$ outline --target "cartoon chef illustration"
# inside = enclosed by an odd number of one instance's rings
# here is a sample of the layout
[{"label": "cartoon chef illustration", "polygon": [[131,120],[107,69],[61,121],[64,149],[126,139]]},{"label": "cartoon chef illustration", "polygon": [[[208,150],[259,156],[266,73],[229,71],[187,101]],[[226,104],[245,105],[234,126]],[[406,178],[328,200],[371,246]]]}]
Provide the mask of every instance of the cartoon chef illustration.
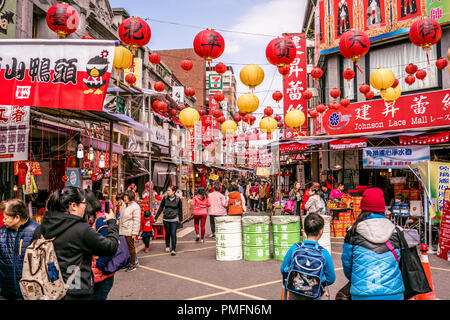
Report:
[{"label": "cartoon chef illustration", "polygon": [[103,94],[103,90],[100,89],[106,84],[106,80],[103,77],[107,71],[109,63],[107,59],[108,53],[105,49],[99,56],[92,57],[86,66],[86,70],[88,74],[88,77],[82,80],[89,89],[85,90],[83,94],[88,94],[92,93],[97,94]]}]

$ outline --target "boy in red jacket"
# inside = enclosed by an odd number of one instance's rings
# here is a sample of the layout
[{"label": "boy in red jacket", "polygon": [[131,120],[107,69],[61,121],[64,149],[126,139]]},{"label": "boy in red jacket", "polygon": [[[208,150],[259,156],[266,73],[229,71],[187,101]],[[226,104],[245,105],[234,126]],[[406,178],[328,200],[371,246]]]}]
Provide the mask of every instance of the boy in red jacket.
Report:
[{"label": "boy in red jacket", "polygon": [[153,235],[152,223],[154,222],[154,218],[151,214],[150,211],[145,211],[143,218],[141,220],[141,228],[142,232],[141,236],[145,246],[145,252],[149,252],[150,239]]}]

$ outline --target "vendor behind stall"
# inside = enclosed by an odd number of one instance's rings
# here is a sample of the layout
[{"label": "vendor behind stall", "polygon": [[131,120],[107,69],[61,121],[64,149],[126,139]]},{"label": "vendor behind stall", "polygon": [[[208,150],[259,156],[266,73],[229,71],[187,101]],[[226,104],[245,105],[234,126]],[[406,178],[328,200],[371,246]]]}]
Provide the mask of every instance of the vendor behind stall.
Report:
[{"label": "vendor behind stall", "polygon": [[332,200],[336,198],[341,199],[344,194],[344,185],[343,183],[339,183],[338,188],[334,189],[330,192],[329,199],[330,200]]}]

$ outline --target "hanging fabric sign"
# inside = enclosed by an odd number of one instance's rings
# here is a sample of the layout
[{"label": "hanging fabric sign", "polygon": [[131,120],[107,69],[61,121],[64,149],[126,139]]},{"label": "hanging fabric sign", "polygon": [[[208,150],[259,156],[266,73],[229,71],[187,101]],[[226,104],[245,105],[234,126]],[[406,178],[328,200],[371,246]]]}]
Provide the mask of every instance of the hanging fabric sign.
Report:
[{"label": "hanging fabric sign", "polygon": [[0,105],[14,105],[53,108],[102,111],[111,73],[115,49],[114,41],[94,40],[77,40],[67,39],[63,41],[59,40],[25,39],[6,39],[0,41],[1,50],[0,55]]},{"label": "hanging fabric sign", "polygon": [[364,148],[363,151],[363,168],[366,169],[407,169],[411,165],[423,161],[430,160],[430,146],[409,146],[405,147],[401,146],[397,147],[386,147]]},{"label": "hanging fabric sign", "polygon": [[351,139],[343,140],[331,141],[329,142],[331,151],[332,150],[352,149],[354,148],[363,148],[367,147],[367,140],[366,138],[363,138],[359,139]]},{"label": "hanging fabric sign", "polygon": [[440,143],[449,142],[449,133],[448,131],[446,132],[438,133],[434,134],[417,136],[399,136],[399,144],[402,145],[419,145],[436,144]]}]

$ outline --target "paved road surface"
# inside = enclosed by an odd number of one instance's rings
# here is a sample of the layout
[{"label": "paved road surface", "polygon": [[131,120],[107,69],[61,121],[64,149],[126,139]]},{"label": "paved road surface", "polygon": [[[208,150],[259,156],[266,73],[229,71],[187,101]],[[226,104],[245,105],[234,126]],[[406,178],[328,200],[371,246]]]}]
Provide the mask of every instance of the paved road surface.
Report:
[{"label": "paved road surface", "polygon": [[[114,286],[109,295],[109,299],[130,300],[201,300],[205,299],[216,300],[279,300],[281,293],[281,278],[280,269],[281,261],[272,260],[259,262],[241,260],[237,261],[216,261],[215,240],[207,237],[210,233],[209,218],[206,227],[206,241],[202,244],[194,241],[195,235],[192,221],[187,222],[182,229],[178,230],[177,256],[172,256],[164,251],[165,247],[164,240],[160,239],[151,242],[150,252],[139,251],[139,269],[130,273],[120,271],[116,273]],[[450,299],[450,263],[431,255],[430,262],[432,276],[437,298],[444,300]],[[347,281],[342,270],[341,257],[343,239],[332,238],[332,255],[337,277],[336,283],[329,287],[333,300],[336,293]],[[139,241],[139,250],[143,247]]]}]

